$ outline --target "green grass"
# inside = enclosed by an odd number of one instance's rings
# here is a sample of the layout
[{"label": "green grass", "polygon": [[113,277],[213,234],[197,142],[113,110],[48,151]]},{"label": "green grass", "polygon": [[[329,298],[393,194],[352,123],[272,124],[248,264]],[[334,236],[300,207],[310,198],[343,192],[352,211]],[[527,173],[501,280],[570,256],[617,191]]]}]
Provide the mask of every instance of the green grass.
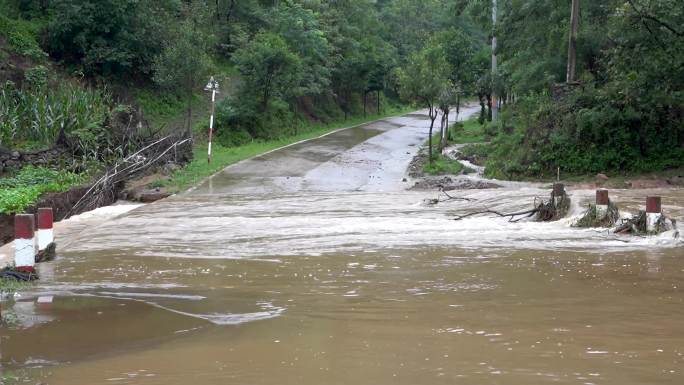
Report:
[{"label": "green grass", "polygon": [[436,155],[433,155],[433,161],[425,164],[423,168],[423,172],[428,175],[456,175],[460,174],[464,171],[464,167],[461,163],[456,160],[452,159],[440,154]]},{"label": "green grass", "polygon": [[369,115],[365,118],[358,117],[325,125],[311,125],[300,129],[300,134],[269,141],[254,141],[246,145],[235,147],[224,147],[214,142],[212,149],[212,164],[207,164],[207,144],[202,142],[196,144],[194,150],[194,160],[185,167],[172,174],[170,179],[157,182],[171,192],[179,192],[198,184],[203,180],[230,165],[272,150],[300,141],[317,137],[340,128],[349,127],[390,116],[393,116],[409,112],[414,109],[406,107],[388,109],[383,115]]},{"label": "green grass", "polygon": [[484,126],[479,124],[478,120],[475,118],[464,121],[460,124],[455,125],[450,128],[450,136],[451,134],[450,142],[455,143],[472,143],[483,142],[487,140],[485,133]]},{"label": "green grass", "polygon": [[[178,120],[181,124],[187,108],[187,100],[185,97],[176,95],[176,94],[161,90],[155,90],[148,88],[137,89],[134,94],[134,98],[139,105],[146,119],[155,127],[171,125]],[[208,101],[204,95],[198,93],[193,96],[192,104],[193,110],[198,110],[203,108],[207,109]]]},{"label": "green grass", "polygon": [[86,180],[85,176],[65,171],[60,171],[44,168],[37,168],[32,166],[28,166],[23,168],[18,174],[12,177],[0,179],[0,213],[18,213],[22,212],[29,206],[37,202],[41,195],[48,192],[62,192],[82,183]]}]

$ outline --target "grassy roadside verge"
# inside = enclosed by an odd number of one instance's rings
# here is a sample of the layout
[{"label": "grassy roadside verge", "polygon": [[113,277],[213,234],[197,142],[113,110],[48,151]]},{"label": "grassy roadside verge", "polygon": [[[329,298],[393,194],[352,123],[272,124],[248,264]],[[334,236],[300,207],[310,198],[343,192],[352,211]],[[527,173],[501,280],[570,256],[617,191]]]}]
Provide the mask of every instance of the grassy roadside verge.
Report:
[{"label": "grassy roadside verge", "polygon": [[39,197],[45,193],[52,192],[63,192],[86,181],[88,176],[77,174],[66,171],[59,171],[51,169],[27,166],[14,176],[0,179],[0,214],[20,213],[27,207],[39,200]]},{"label": "grassy roadside verge", "polygon": [[254,141],[246,145],[234,147],[224,147],[214,142],[212,148],[212,164],[207,164],[207,143],[199,143],[194,146],[194,160],[183,168],[174,172],[169,179],[159,181],[156,185],[164,188],[171,193],[180,192],[198,184],[203,180],[230,165],[275,149],[301,141],[314,138],[342,128],[351,127],[384,118],[407,113],[415,109],[411,107],[402,107],[398,108],[389,108],[382,114],[353,118],[328,124],[312,125],[299,134],[269,141]]},{"label": "grassy roadside verge", "polygon": [[[476,118],[471,118],[465,121],[452,124],[449,128],[449,144],[457,144],[474,143],[486,141],[486,136],[484,126],[480,124]],[[442,175],[456,175],[469,171],[458,161],[441,154],[435,153],[434,152],[432,162],[426,162],[423,166],[423,173],[427,175],[437,176]],[[432,141],[434,146],[438,145],[440,138],[439,130],[433,137]],[[426,141],[425,148],[429,145]]]}]

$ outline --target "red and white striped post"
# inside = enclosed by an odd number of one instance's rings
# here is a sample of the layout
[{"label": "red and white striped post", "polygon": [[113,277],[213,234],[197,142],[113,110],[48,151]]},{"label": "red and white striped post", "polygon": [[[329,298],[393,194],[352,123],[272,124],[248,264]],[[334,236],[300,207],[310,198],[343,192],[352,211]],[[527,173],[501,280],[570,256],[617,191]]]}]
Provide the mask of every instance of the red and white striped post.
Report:
[{"label": "red and white striped post", "polygon": [[662,215],[661,197],[657,196],[648,196],[646,200],[647,230],[649,232],[653,232],[657,230],[656,226]]},{"label": "red and white striped post", "polygon": [[596,219],[602,219],[606,217],[608,213],[609,197],[608,190],[604,189],[597,189],[596,192]]},{"label": "red and white striped post", "polygon": [[54,217],[52,208],[39,208],[37,212],[37,226],[38,230],[37,234],[38,246],[38,251],[42,251],[46,249],[54,240],[53,227],[53,221]]},{"label": "red and white striped post", "polygon": [[219,91],[219,84],[212,75],[208,83],[205,87],[205,91],[212,91],[211,104],[211,110],[209,126],[208,139],[208,163],[211,163],[212,143],[215,108],[216,95]]},{"label": "red and white striped post", "polygon": [[565,185],[562,183],[557,183],[553,184],[553,202],[555,206],[558,206],[563,198],[563,195],[565,195]]},{"label": "red and white striped post", "polygon": [[15,247],[15,266],[17,270],[30,273],[35,273],[35,250],[34,227],[34,215],[30,214],[17,214],[15,217],[15,239],[14,243]]}]

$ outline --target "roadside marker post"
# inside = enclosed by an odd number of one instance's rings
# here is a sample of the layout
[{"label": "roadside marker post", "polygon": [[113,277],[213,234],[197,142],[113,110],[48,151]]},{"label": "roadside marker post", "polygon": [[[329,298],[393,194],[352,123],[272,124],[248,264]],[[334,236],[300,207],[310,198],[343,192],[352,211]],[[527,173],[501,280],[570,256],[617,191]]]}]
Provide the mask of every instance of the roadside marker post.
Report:
[{"label": "roadside marker post", "polygon": [[219,83],[212,76],[207,84],[204,89],[206,91],[211,91],[212,94],[211,99],[211,110],[209,126],[208,137],[208,163],[211,163],[212,146],[213,128],[215,109],[216,94],[219,92]]},{"label": "roadside marker post", "polygon": [[646,200],[646,222],[648,232],[653,232],[657,230],[656,226],[662,215],[661,198],[660,196],[648,196]]},{"label": "roadside marker post", "polygon": [[38,251],[42,251],[46,249],[50,244],[54,242],[53,223],[54,217],[52,208],[39,208],[37,212],[37,226],[38,230],[37,234],[38,246]]},{"label": "roadside marker post", "polygon": [[596,219],[603,219],[607,216],[608,212],[609,202],[610,202],[609,197],[608,190],[604,189],[597,189],[596,192]]},{"label": "roadside marker post", "polygon": [[553,201],[554,206],[556,206],[560,203],[563,198],[565,194],[565,185],[562,183],[557,183],[553,184],[553,197],[554,203]]},{"label": "roadside marker post", "polygon": [[15,217],[15,239],[14,243],[15,247],[15,266],[18,271],[30,273],[35,273],[35,237],[34,228],[35,226],[34,215],[30,214],[17,214]]}]

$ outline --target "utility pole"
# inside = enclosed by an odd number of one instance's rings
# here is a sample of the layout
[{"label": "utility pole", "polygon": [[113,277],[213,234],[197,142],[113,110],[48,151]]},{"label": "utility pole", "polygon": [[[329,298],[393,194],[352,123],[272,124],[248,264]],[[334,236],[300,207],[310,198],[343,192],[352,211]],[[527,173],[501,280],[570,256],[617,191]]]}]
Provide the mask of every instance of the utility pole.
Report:
[{"label": "utility pole", "polygon": [[571,28],[569,36],[568,55],[566,83],[571,83],[575,81],[576,71],[576,44],[579,21],[580,1],[578,0],[572,0],[570,27]]},{"label": "utility pole", "polygon": [[219,83],[212,76],[207,84],[204,89],[206,91],[211,91],[212,95],[211,100],[211,112],[209,125],[208,138],[208,163],[211,163],[212,141],[213,131],[213,127],[215,108],[216,93],[218,93],[219,87]]},{"label": "utility pole", "polygon": [[497,16],[497,0],[492,0],[492,38],[491,42],[492,54],[492,68],[491,72],[492,76],[492,100],[491,102],[492,120],[497,120],[498,100],[495,88],[495,83],[497,76],[497,58],[496,54],[497,42],[496,32]]}]

